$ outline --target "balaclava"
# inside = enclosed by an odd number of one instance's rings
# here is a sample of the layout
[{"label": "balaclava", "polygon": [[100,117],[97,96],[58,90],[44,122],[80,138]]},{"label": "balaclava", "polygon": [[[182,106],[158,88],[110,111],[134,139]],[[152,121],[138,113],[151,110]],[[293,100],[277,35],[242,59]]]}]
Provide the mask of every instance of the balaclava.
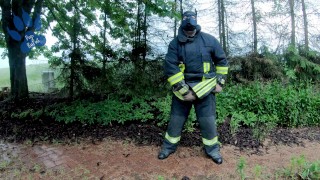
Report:
[{"label": "balaclava", "polygon": [[191,11],[187,11],[183,13],[182,22],[181,26],[183,30],[188,31],[192,31],[196,29],[197,23],[197,18],[196,13],[195,13]]}]

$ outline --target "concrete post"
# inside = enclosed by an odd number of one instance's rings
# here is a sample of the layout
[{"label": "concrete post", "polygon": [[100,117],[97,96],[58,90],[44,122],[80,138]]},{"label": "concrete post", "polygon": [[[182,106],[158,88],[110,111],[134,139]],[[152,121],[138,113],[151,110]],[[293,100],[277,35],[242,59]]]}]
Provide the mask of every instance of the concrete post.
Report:
[{"label": "concrete post", "polygon": [[49,92],[53,89],[55,89],[54,74],[54,72],[52,71],[43,71],[42,74],[42,82],[44,86],[44,90],[45,92]]}]

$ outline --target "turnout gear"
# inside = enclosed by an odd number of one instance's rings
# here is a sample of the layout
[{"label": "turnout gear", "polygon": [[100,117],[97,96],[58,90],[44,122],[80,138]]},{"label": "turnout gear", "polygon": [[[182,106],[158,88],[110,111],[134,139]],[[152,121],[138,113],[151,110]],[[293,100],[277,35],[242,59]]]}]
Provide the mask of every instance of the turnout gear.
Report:
[{"label": "turnout gear", "polygon": [[221,86],[225,84],[225,77],[228,72],[228,63],[225,55],[217,39],[208,34],[201,32],[201,27],[197,24],[197,32],[194,37],[189,37],[185,36],[180,26],[178,36],[170,42],[164,65],[165,74],[168,78],[168,81],[173,88],[173,92],[179,99],[183,100],[183,96],[187,94],[188,90],[192,89],[196,96],[201,99],[211,93],[218,82]]},{"label": "turnout gear", "polygon": [[[165,159],[172,153],[174,153],[180,140],[183,127],[193,105],[194,106],[201,133],[205,151],[208,156],[212,158],[215,163],[222,164],[222,158],[219,152],[219,144],[216,126],[216,119],[215,94],[213,93],[217,83],[223,85],[225,80],[225,77],[228,72],[228,63],[224,52],[217,39],[210,35],[201,31],[201,27],[196,24],[196,14],[187,10],[184,14],[182,23],[179,29],[178,36],[173,39],[169,45],[164,64],[164,71],[172,88],[173,94],[172,99],[170,119],[165,135],[163,144],[158,156],[159,159]],[[195,34],[191,37],[186,35],[185,30],[191,30],[194,25]]]}]

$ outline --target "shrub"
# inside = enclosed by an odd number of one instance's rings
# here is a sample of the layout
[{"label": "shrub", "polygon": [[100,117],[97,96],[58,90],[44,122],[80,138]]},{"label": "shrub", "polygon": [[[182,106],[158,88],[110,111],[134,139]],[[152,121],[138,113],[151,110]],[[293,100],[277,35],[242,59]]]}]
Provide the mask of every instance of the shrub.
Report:
[{"label": "shrub", "polygon": [[320,95],[310,84],[290,85],[283,85],[278,82],[267,83],[265,84],[257,82],[245,86],[243,85],[232,85],[224,89],[226,91],[218,95],[217,102],[218,123],[222,123],[225,117],[231,116],[236,121],[252,127],[254,123],[259,123],[270,122],[278,125],[279,126],[291,127],[304,126],[312,126],[320,124],[320,118],[318,110],[320,106]]},{"label": "shrub", "polygon": [[119,100],[111,99],[98,102],[92,102],[84,100],[78,100],[73,102],[67,106],[62,105],[62,104],[51,107],[47,112],[50,116],[54,117],[58,121],[62,121],[66,123],[70,123],[75,121],[79,121],[83,123],[90,124],[98,123],[106,125],[112,122],[117,122],[123,124],[128,121],[145,121],[153,119],[152,108],[144,99],[135,97],[127,102],[123,102]]}]

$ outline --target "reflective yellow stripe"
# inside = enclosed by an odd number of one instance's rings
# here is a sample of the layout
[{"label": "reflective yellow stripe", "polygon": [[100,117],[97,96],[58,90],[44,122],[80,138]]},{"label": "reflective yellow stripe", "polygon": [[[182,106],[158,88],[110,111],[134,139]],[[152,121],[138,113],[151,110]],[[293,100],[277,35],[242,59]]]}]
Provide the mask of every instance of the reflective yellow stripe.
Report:
[{"label": "reflective yellow stripe", "polygon": [[176,96],[177,97],[181,100],[184,100],[183,96],[177,91],[173,91],[173,92]]},{"label": "reflective yellow stripe", "polygon": [[182,72],[180,72],[168,78],[168,82],[169,82],[171,86],[183,80],[184,78],[184,76]]},{"label": "reflective yellow stripe", "polygon": [[185,70],[185,64],[179,64],[180,71],[183,73]]},{"label": "reflective yellow stripe", "polygon": [[182,136],[174,137],[168,136],[170,135],[166,132],[165,137],[170,143],[175,144],[179,142],[181,137]]},{"label": "reflective yellow stripe", "polygon": [[195,86],[193,88],[194,92],[197,93],[199,91],[208,84],[215,80],[215,78],[210,78],[212,79],[208,79],[199,83]]},{"label": "reflective yellow stripe", "polygon": [[212,139],[211,140],[203,138],[202,139],[204,145],[212,146],[218,143],[218,137],[217,136]]},{"label": "reflective yellow stripe", "polygon": [[[204,74],[207,74],[210,70],[210,63],[206,62],[204,62],[203,65]],[[206,79],[204,75],[202,78],[202,81],[205,81]]]},{"label": "reflective yellow stripe", "polygon": [[210,70],[210,63],[206,62],[204,62],[203,65],[204,73],[207,74]]},{"label": "reflective yellow stripe", "polygon": [[216,73],[219,74],[228,74],[228,67],[216,66]]},{"label": "reflective yellow stripe", "polygon": [[178,92],[181,94],[184,94],[188,92],[189,89],[188,86],[186,86],[182,87]]},{"label": "reflective yellow stripe", "polygon": [[215,80],[213,81],[208,84],[202,89],[197,93],[196,92],[197,97],[201,98],[202,96],[208,92],[208,91],[213,90],[214,86],[216,86],[216,81]]}]

